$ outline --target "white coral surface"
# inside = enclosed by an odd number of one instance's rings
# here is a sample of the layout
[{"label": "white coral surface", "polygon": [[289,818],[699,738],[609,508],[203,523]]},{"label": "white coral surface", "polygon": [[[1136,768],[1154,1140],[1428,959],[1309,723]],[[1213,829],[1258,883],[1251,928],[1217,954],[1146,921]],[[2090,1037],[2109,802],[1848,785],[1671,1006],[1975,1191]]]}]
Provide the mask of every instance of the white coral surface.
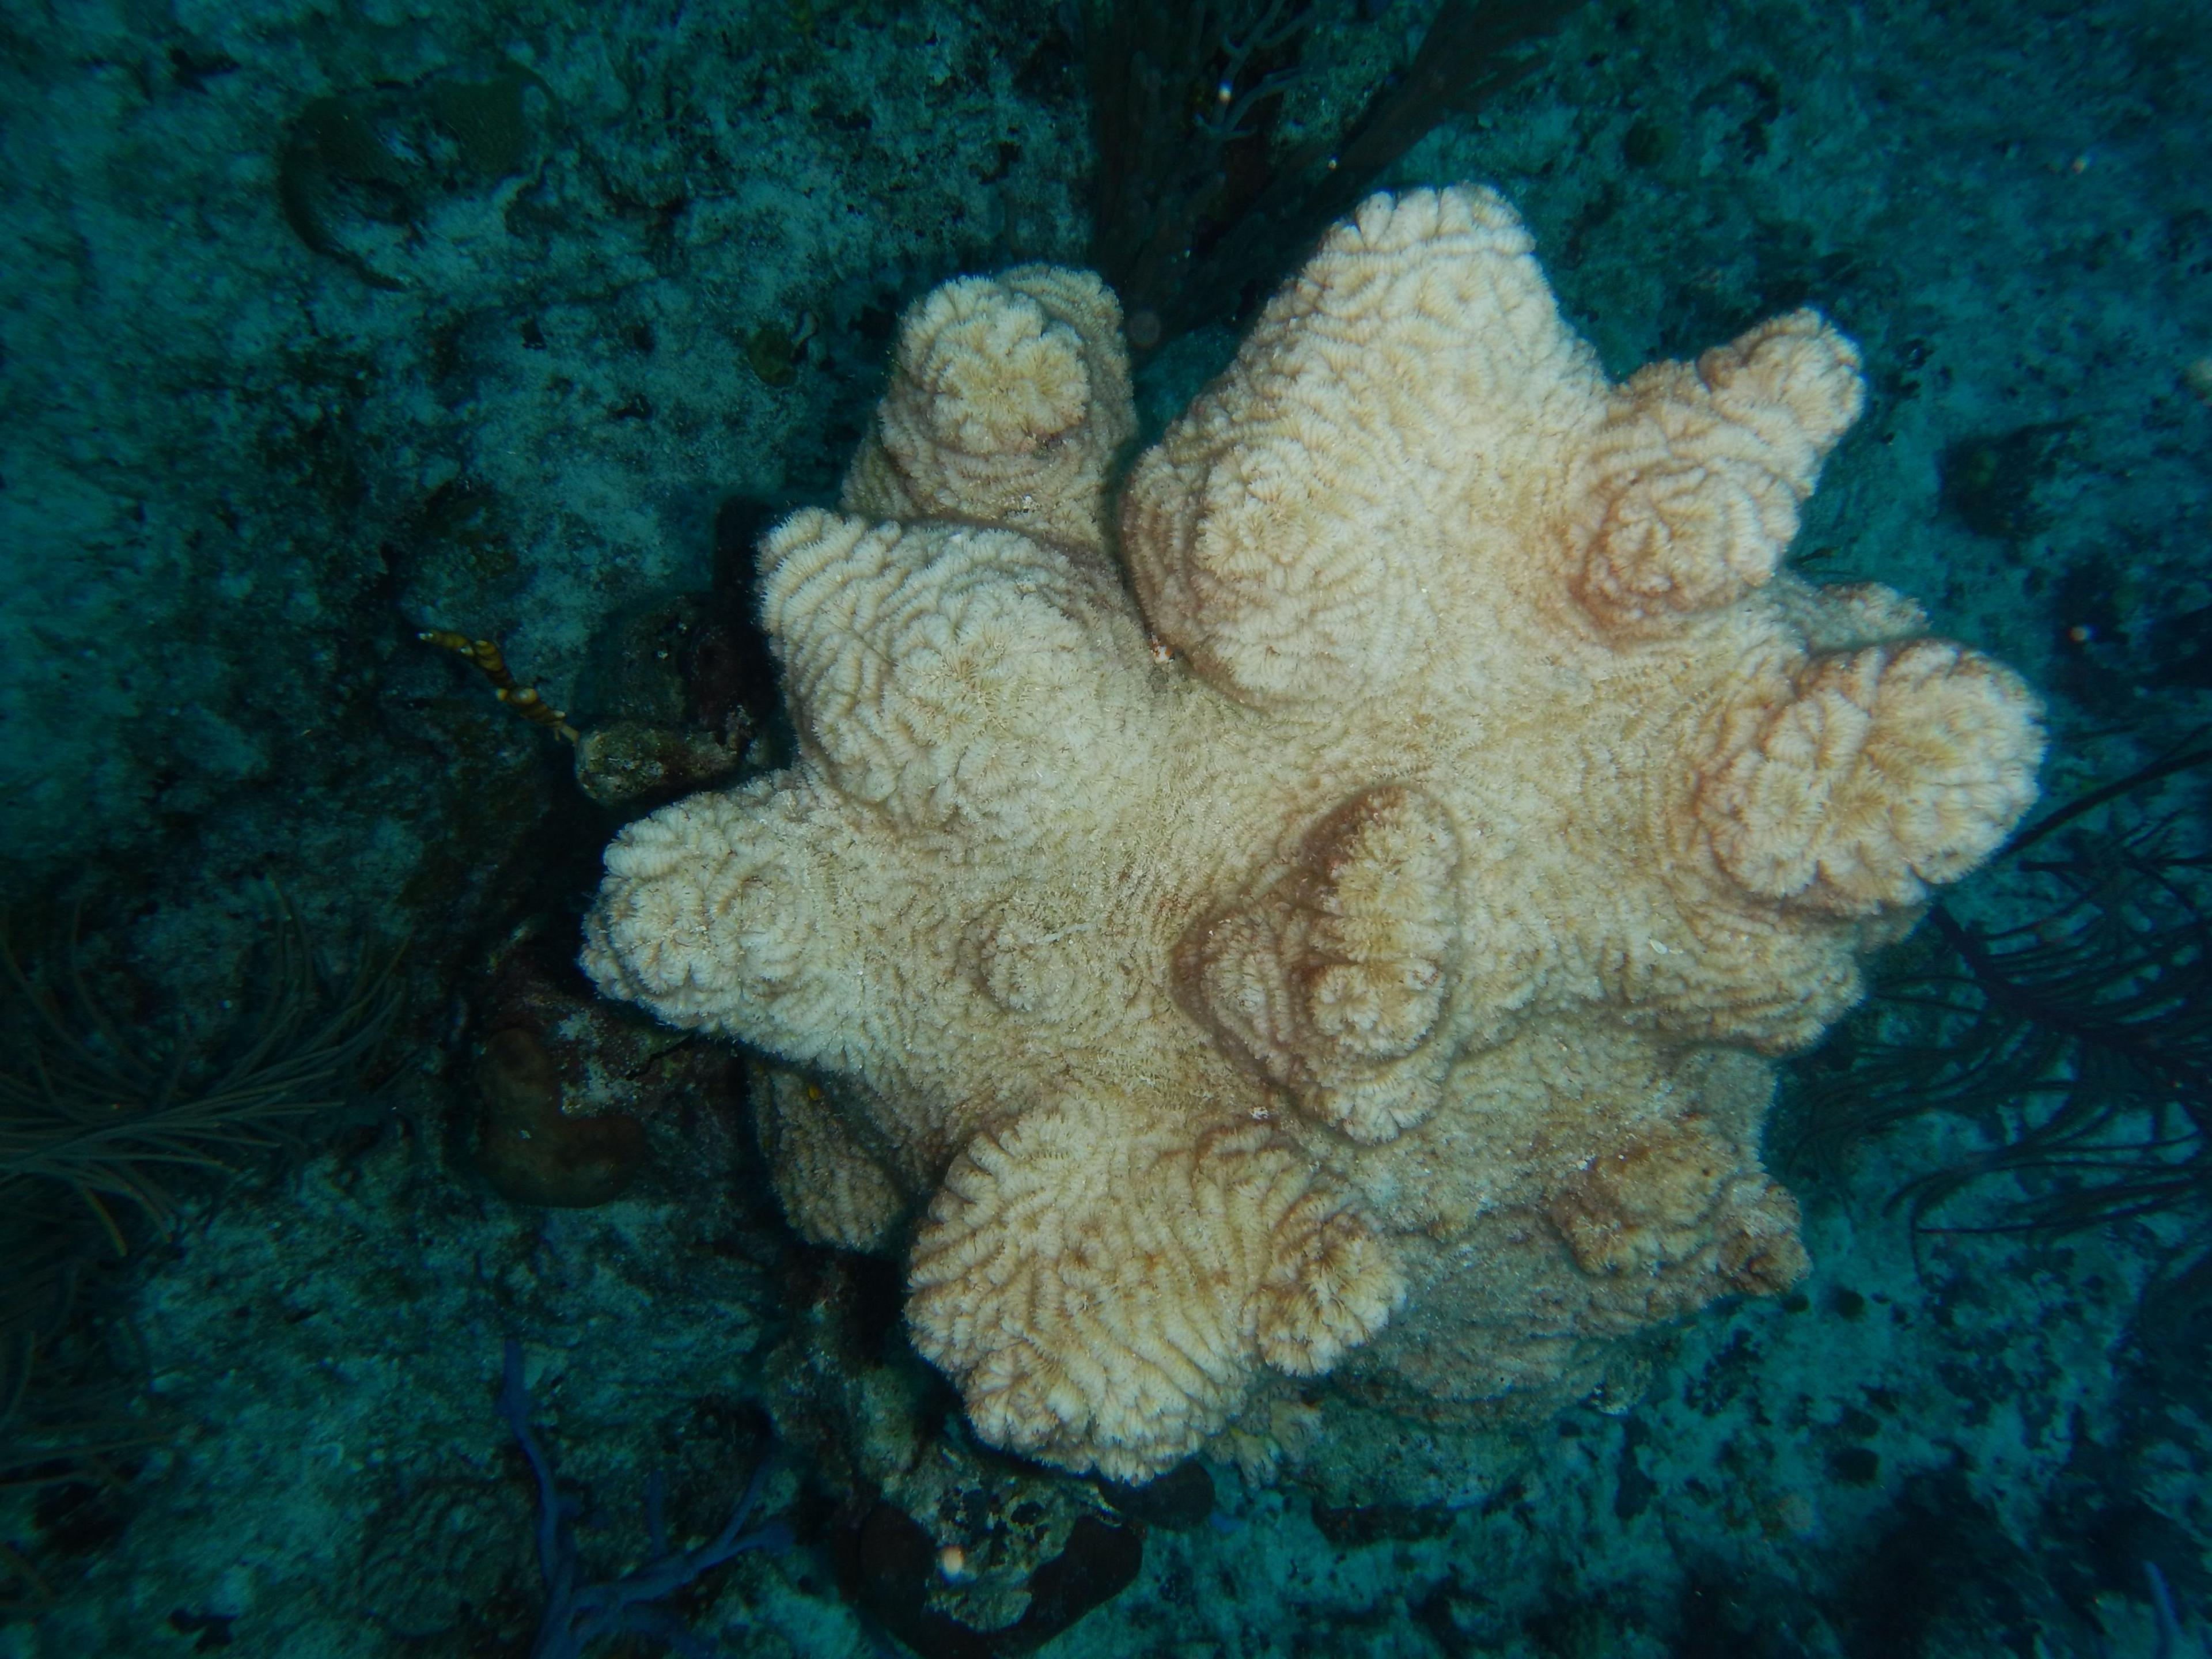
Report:
[{"label": "white coral surface", "polygon": [[1071,1468],[1147,1479],[1221,1429],[1265,1376],[1358,1369],[1371,1397],[1555,1403],[1598,1385],[1622,1340],[1726,1293],[1777,1290],[1803,1270],[1795,1207],[1756,1157],[1773,1054],[1807,1043],[1858,996],[1857,956],[1910,926],[1915,903],[1986,856],[2032,801],[2042,740],[2033,698],[2002,665],[1917,634],[1917,610],[1882,589],[1820,590],[1777,572],[1822,460],[1863,402],[1855,349],[1809,310],[1615,386],[1562,320],[1516,215],[1486,190],[1370,198],[1264,312],[1234,363],[1111,492],[1114,453],[1133,428],[1117,307],[1095,278],[1035,267],[948,285],[908,313],[892,386],[836,513],[799,512],[761,548],[763,599],[803,751],[790,770],[634,823],[611,848],[583,960],[605,992],[763,1048],[762,1137],[795,1225],[826,1243],[908,1252],[914,1340],[957,1384],[986,1438]]}]

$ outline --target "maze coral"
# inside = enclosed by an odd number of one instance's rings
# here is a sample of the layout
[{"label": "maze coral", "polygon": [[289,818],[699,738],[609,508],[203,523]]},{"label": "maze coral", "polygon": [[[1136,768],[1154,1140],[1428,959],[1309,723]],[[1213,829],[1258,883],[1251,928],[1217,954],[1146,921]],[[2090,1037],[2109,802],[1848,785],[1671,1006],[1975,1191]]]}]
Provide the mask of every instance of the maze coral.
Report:
[{"label": "maze coral", "polygon": [[1858,956],[1909,928],[1925,891],[1986,857],[2031,803],[2043,741],[2034,698],[2000,665],[1921,635],[1918,609],[1884,588],[1819,589],[1778,570],[1822,459],[1863,402],[1856,350],[1811,311],[1614,386],[1560,318],[1517,217],[1495,194],[1468,188],[1370,198],[1264,312],[1232,368],[1136,463],[1110,512],[1109,458],[1133,426],[1117,308],[1094,278],[1032,268],[942,289],[908,314],[893,386],[836,512],[799,512],[761,548],[764,608],[803,746],[791,770],[632,823],[611,848],[583,960],[605,992],[770,1052],[757,1103],[779,1190],[802,1231],[857,1249],[909,1248],[910,1328],[992,1442],[1068,1467],[1140,1480],[1171,1466],[1230,1419],[1263,1372],[1358,1371],[1369,1397],[1560,1403],[1596,1385],[1622,1338],[1729,1293],[1776,1291],[1803,1271],[1795,1206],[1758,1164],[1773,1055],[1807,1044],[1860,995]]}]

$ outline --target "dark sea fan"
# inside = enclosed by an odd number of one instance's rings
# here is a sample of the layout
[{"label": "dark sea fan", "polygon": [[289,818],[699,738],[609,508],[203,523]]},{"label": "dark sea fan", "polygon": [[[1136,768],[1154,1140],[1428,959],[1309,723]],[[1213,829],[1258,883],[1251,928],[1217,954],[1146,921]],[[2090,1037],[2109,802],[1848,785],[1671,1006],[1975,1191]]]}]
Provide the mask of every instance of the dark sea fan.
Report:
[{"label": "dark sea fan", "polygon": [[252,1013],[204,1042],[143,1028],[104,1001],[86,967],[74,920],[57,946],[27,962],[0,936],[0,1012],[7,1042],[0,1064],[0,1482],[40,1485],[81,1478],[88,1462],[160,1437],[127,1413],[111,1367],[86,1350],[81,1288],[101,1264],[129,1253],[135,1231],[167,1231],[178,1215],[173,1184],[181,1173],[234,1170],[243,1160],[294,1143],[301,1122],[356,1097],[400,1008],[399,952],[364,955],[347,979],[325,975],[302,920],[281,894]]},{"label": "dark sea fan", "polygon": [[1875,976],[1869,1004],[1803,1071],[1797,1103],[1797,1157],[1832,1167],[1852,1143],[1929,1112],[1955,1113],[1984,1124],[1992,1138],[1986,1150],[1916,1177],[1892,1196],[1919,1231],[2057,1235],[2135,1218],[2163,1215],[2171,1224],[2169,1281],[2203,1280],[2212,1262],[2212,911],[2204,820],[2186,810],[2153,811],[2161,786],[2212,761],[2212,747],[2193,738],[2157,761],[2058,808],[2021,832],[1998,854],[1982,894],[1984,914],[2018,919],[1971,922],[1944,901],[1932,906],[1921,932]]}]

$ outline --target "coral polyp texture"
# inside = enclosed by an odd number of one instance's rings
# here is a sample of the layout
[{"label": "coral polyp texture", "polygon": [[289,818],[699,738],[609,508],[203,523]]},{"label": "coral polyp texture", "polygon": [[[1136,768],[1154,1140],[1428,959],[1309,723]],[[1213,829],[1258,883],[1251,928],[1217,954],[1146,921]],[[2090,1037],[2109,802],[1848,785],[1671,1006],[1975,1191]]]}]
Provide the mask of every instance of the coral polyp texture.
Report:
[{"label": "coral polyp texture", "polygon": [[1147,1479],[1257,1404],[1264,1377],[1338,1372],[1370,1400],[1559,1405],[1602,1385],[1628,1336],[1729,1294],[1775,1291],[1805,1270],[1796,1209],[1757,1154],[1777,1055],[1807,1045],[1860,995],[1859,956],[1909,928],[1927,891],[1985,858],[2032,802],[2043,739],[2033,696],[1998,663],[1926,637],[1918,608],[1886,588],[1819,588],[1778,568],[1822,461],[1863,400],[1855,348],[1810,310],[1615,386],[1560,316],[1518,218],[1497,195],[1471,187],[1368,199],[1264,311],[1232,366],[1116,483],[1115,455],[1134,427],[1116,302],[1095,277],[1035,266],[941,288],[906,316],[892,385],[836,511],[796,513],[760,549],[763,601],[801,745],[792,769],[633,823],[611,847],[583,962],[605,992],[767,1051],[755,1088],[763,1142],[793,1224],[819,1242],[908,1254],[913,1339],[956,1382],[986,1439],[1067,1468]]}]

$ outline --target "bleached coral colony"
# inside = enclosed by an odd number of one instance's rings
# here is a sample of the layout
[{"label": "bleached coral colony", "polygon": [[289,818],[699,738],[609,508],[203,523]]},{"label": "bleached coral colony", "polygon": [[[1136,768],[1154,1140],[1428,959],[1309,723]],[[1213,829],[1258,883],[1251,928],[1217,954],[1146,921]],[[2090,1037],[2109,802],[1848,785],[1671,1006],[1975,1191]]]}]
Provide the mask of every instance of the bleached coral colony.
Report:
[{"label": "bleached coral colony", "polygon": [[1071,1468],[1147,1479],[1223,1427],[1265,1372],[1357,1372],[1370,1398],[1563,1401],[1595,1385],[1620,1338],[1729,1293],[1773,1291],[1804,1270],[1794,1206],[1757,1158],[1774,1055],[1806,1045],[1859,995],[1858,956],[1908,928],[1925,893],[1986,857],[2030,804],[2043,741],[2033,696],[2001,665],[1923,635],[1918,608],[1887,588],[1819,588],[1778,568],[1821,461],[1863,402],[1854,348],[1811,311],[1614,386],[1560,317],[1517,217],[1494,193],[1459,188],[1370,198],[1264,312],[1232,367],[1112,489],[1134,422],[1117,304],[1095,277],[1036,266],[947,284],[908,313],[878,422],[847,478],[842,512],[800,511],[761,547],[763,600],[802,746],[791,769],[634,823],[611,848],[583,960],[605,992],[768,1051],[757,1093],[762,1138],[793,1222],[817,1241],[910,1251],[910,1328],[990,1441]]}]

